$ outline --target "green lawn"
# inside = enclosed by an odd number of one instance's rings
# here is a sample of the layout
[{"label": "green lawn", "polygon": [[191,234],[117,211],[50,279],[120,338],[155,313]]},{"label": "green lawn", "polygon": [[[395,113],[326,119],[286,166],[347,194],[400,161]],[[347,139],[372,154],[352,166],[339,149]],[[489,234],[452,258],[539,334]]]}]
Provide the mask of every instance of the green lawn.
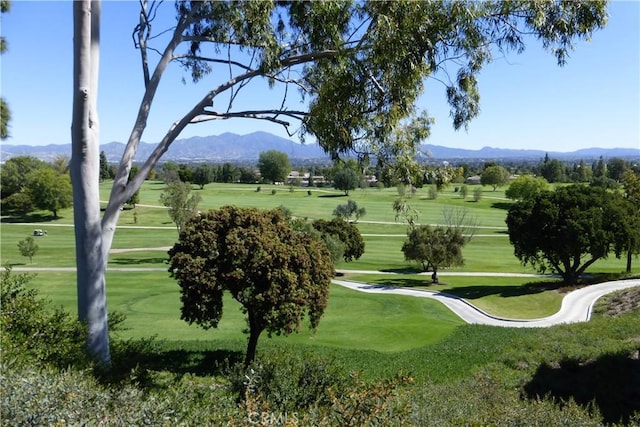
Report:
[{"label": "green lawn", "polygon": [[[108,289],[109,309],[123,311],[127,316],[127,336],[138,337],[158,334],[164,338],[207,339],[214,335],[223,338],[238,337],[244,321],[235,303],[229,299],[222,323],[217,331],[203,331],[179,320],[180,303],[176,286],[166,273],[167,248],[177,241],[177,231],[159,200],[164,184],[157,181],[146,181],[140,193],[140,204],[135,208],[122,211],[109,260]],[[364,236],[366,248],[362,259],[349,263],[341,263],[335,268],[349,270],[417,271],[416,264],[405,261],[401,250],[406,234],[406,225],[395,221],[392,203],[398,196],[396,188],[356,190],[348,197],[332,189],[325,189],[262,185],[258,193],[256,185],[224,184],[208,184],[204,190],[194,189],[202,198],[200,209],[205,210],[228,204],[266,208],[285,206],[297,216],[311,219],[330,218],[335,207],[352,198],[368,212],[357,225]],[[397,297],[365,295],[334,287],[326,315],[317,334],[312,337],[306,333],[288,340],[391,351],[400,348],[410,348],[439,339],[449,333],[458,322],[437,303]],[[419,189],[409,201],[412,207],[420,211],[418,221],[422,223],[442,223],[444,209],[465,209],[468,216],[476,219],[479,226],[475,237],[463,250],[465,265],[446,271],[457,272],[493,272],[536,273],[531,267],[523,267],[515,257],[507,236],[504,221],[509,201],[504,198],[504,192],[485,189],[481,200],[463,199],[450,187],[433,200],[427,198],[428,189]],[[0,257],[3,263],[23,267],[75,267],[73,211],[67,208],[54,220],[47,212],[38,212],[20,219],[28,224],[17,223],[15,218],[4,218],[1,227]],[[541,291],[526,285],[531,280],[475,277],[448,277],[438,289],[459,295],[491,314],[515,318],[531,318],[549,315],[559,308],[561,297],[556,291]],[[41,273],[35,281],[47,296],[71,308],[75,308],[75,279],[71,273]],[[47,229],[47,236],[35,238],[40,249],[31,263],[17,251],[17,242],[32,234],[35,228]],[[593,264],[588,273],[617,273],[624,269],[624,261],[611,257]],[[391,281],[402,286],[424,278],[412,276],[367,276],[359,279],[378,283]],[[116,268],[153,268],[161,271],[131,272],[116,272]],[[101,199],[107,200],[111,182],[103,182],[101,186]],[[116,251],[136,248],[151,248],[143,251]],[[636,260],[635,271],[640,271]],[[421,328],[427,322],[431,327]]]},{"label": "green lawn", "polygon": [[[400,296],[366,294],[332,285],[329,304],[315,335],[305,326],[298,335],[294,334],[289,337],[273,337],[275,341],[352,349],[361,349],[389,352],[403,351],[437,342],[464,322],[436,301]],[[116,311],[126,315],[125,330],[120,333],[123,338],[146,338],[154,336],[159,339],[172,340],[247,340],[242,331],[247,327],[238,303],[227,295],[224,301],[224,313],[218,328],[208,331],[180,320],[180,298],[178,284],[164,272],[127,272],[111,271],[107,277],[108,311]],[[75,312],[75,273],[52,272],[39,274],[30,283],[54,303]],[[265,332],[263,340],[268,339]]]}]

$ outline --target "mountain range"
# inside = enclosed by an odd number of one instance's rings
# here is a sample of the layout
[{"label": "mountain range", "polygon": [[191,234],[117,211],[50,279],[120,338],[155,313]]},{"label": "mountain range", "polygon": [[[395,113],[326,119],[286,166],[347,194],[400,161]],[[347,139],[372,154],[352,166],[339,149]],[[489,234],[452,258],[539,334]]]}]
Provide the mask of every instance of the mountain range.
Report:
[{"label": "mountain range", "polygon": [[[317,143],[302,144],[265,132],[256,132],[245,135],[240,135],[231,133],[202,137],[194,137],[176,140],[165,154],[162,160],[183,163],[206,162],[210,163],[233,162],[256,162],[261,152],[269,150],[276,150],[286,153],[292,161],[329,159],[327,155]],[[530,149],[525,150],[485,147],[479,150],[452,148],[429,144],[425,144],[422,151],[428,153],[432,159],[443,160],[452,160],[489,159],[497,160],[542,159],[547,151]],[[19,156],[32,156],[49,162],[59,156],[70,157],[72,144],[37,146],[1,144],[0,149],[0,160],[3,162],[12,157]],[[610,158],[614,157],[640,159],[640,149],[618,148],[609,149],[597,148],[590,148],[571,152],[548,152],[550,157],[561,159],[588,159],[601,157]],[[118,142],[111,142],[100,146],[110,163],[119,162],[126,144]],[[141,162],[148,157],[157,144],[141,142],[134,161]]]}]

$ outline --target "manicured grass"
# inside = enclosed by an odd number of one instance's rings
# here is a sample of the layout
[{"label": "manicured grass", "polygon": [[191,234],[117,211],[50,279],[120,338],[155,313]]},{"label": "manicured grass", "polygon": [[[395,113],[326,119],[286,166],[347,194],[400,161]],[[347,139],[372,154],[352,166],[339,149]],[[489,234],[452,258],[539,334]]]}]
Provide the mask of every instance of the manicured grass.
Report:
[{"label": "manicured grass", "polygon": [[[192,187],[202,198],[200,208],[204,210],[230,204],[271,208],[284,205],[297,216],[313,219],[330,217],[335,206],[352,199],[367,210],[366,216],[357,224],[364,236],[366,251],[358,261],[339,263],[335,268],[351,270],[382,270],[402,272],[416,269],[417,263],[405,261],[401,249],[406,233],[406,225],[397,222],[391,205],[398,196],[397,188],[356,190],[347,197],[330,188],[292,188],[281,186],[261,185],[261,192],[256,192],[257,185],[223,184],[208,184],[203,191]],[[408,202],[420,212],[419,223],[443,223],[443,210],[465,208],[468,216],[476,218],[480,227],[472,241],[462,250],[466,265],[448,270],[454,272],[493,272],[536,273],[531,267],[523,267],[514,255],[506,233],[504,220],[510,201],[506,200],[502,190],[494,192],[486,188],[480,202],[474,202],[472,198],[462,199],[451,186],[432,200],[427,198],[428,189],[419,189]],[[122,211],[112,248],[119,249],[152,248],[150,250],[112,253],[109,258],[109,268],[153,268],[166,269],[167,252],[163,248],[172,246],[177,239],[177,232],[164,207],[160,206],[159,197],[165,185],[157,181],[146,181],[140,193],[140,206]],[[68,209],[60,212],[60,218],[53,221],[48,213],[36,213],[22,219],[36,224],[20,224],[2,219],[0,257],[3,263],[29,267],[73,267],[75,263],[74,235],[72,225],[73,212]],[[476,278],[456,278],[451,292],[456,292],[455,287],[466,287],[469,291],[461,294],[482,309],[499,316],[519,318],[531,318],[551,314],[559,305],[559,296],[553,292],[526,293],[518,296],[506,296],[498,287],[510,287],[517,292],[526,282]],[[33,259],[33,265],[18,253],[17,242],[32,234],[34,227],[48,230],[48,236],[35,239],[41,248]],[[618,273],[624,269],[625,262],[612,256],[591,266],[587,273]],[[101,198],[106,201],[111,183],[101,183]],[[109,292],[116,292],[120,285],[112,283],[111,272],[108,281]],[[131,280],[130,285],[134,287],[139,285],[135,280],[148,280],[143,277]],[[117,279],[126,287],[127,279]],[[271,195],[271,189],[276,189],[276,195]],[[637,262],[633,271],[638,271]],[[177,334],[185,333],[180,329]]]},{"label": "manicured grass", "polygon": [[549,316],[559,311],[563,295],[557,291],[545,289],[559,287],[558,281],[554,279],[538,279],[511,277],[483,277],[441,276],[439,285],[430,284],[430,275],[375,275],[347,274],[344,279],[360,282],[399,287],[407,287],[432,291],[449,293],[463,298],[482,310],[490,314],[501,317],[519,319],[531,319]]},{"label": "manicured grass", "polygon": [[[311,333],[305,324],[300,333],[286,337],[274,337],[275,342],[282,340],[288,343],[389,352],[403,351],[437,342],[450,333],[463,322],[441,304],[432,301],[408,297],[364,294],[334,285],[331,290],[328,308],[315,334]],[[244,342],[247,337],[241,332],[247,327],[238,303],[227,295],[224,301],[224,313],[218,328],[206,331],[195,325],[189,325],[180,318],[180,298],[178,284],[164,272],[128,272],[110,271],[107,276],[108,311],[116,311],[126,315],[125,330],[120,333],[123,338],[146,338],[154,336],[159,339],[174,340],[238,340]],[[30,282],[46,297],[74,312],[76,308],[75,273],[47,273],[39,275]],[[261,340],[268,340],[265,332]]]}]

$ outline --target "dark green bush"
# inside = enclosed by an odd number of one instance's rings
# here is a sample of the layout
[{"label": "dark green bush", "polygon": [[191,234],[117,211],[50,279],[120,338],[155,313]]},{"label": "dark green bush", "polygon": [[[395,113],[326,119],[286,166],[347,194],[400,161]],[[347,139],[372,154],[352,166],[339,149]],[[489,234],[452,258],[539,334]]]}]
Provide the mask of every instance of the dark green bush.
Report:
[{"label": "dark green bush", "polygon": [[84,338],[86,334],[86,329],[66,311],[61,308],[50,309],[48,300],[38,298],[38,292],[34,289],[29,289],[25,286],[34,276],[30,274],[13,274],[8,266],[0,272],[0,301],[2,309],[0,313],[0,328],[2,332],[0,339],[4,360],[16,358],[48,363],[63,367],[73,364],[79,365],[89,362],[84,350]]}]

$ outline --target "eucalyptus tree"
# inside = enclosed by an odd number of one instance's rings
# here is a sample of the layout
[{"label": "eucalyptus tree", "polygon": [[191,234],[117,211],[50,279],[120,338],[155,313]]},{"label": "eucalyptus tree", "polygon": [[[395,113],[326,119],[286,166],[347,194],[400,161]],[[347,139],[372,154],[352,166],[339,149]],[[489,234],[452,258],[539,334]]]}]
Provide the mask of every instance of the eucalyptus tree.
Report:
[{"label": "eucalyptus tree", "polygon": [[[78,306],[81,319],[87,321],[89,329],[88,350],[101,361],[109,362],[105,297],[105,266],[122,205],[134,194],[175,139],[189,125],[212,120],[243,118],[266,121],[284,126],[292,135],[298,127],[301,137],[312,136],[335,158],[354,149],[364,155],[389,142],[395,125],[413,114],[419,115],[414,106],[428,76],[441,72],[455,128],[465,127],[479,112],[478,74],[496,52],[523,51],[530,36],[538,39],[563,64],[576,39],[586,39],[606,22],[606,2],[426,2],[404,1],[266,2],[178,1],[175,10],[177,20],[166,33],[151,24],[163,11],[162,2],[140,1],[141,9],[133,37],[141,56],[143,94],[136,117],[115,177],[105,212],[100,219],[98,126],[96,113],[100,0],[74,1],[74,88],[72,173],[74,186],[78,276]],[[188,112],[181,112],[133,180],[129,174],[163,75],[172,62],[187,68],[193,80],[207,86]],[[236,97],[260,82],[281,90],[277,96],[253,99],[256,108],[237,109]],[[296,92],[303,100],[299,105],[289,102]],[[271,105],[258,105],[262,101],[272,101]]]}]

